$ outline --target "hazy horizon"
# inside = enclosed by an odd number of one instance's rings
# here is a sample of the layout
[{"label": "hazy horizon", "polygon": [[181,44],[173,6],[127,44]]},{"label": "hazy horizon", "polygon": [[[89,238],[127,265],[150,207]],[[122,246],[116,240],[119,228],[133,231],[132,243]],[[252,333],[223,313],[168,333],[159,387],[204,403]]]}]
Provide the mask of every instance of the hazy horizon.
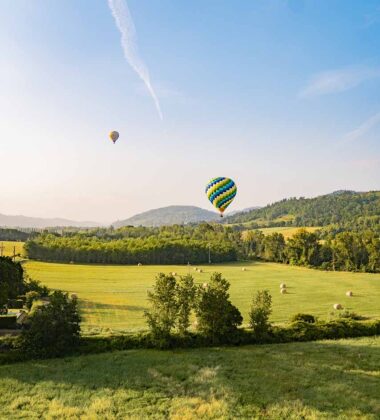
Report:
[{"label": "hazy horizon", "polygon": [[[196,0],[179,4],[168,0],[127,0],[130,16],[123,20],[127,27],[118,28],[107,1],[71,0],[60,2],[3,0],[0,12],[0,88],[0,156],[2,180],[0,184],[0,214],[111,223],[151,209],[173,205],[192,205],[214,211],[203,191],[209,179],[219,176],[231,177],[238,186],[237,198],[225,213],[254,206],[261,206],[289,197],[312,197],[343,189],[362,191],[380,190],[380,61],[378,43],[380,36],[380,0],[350,1],[285,0],[220,2]],[[114,145],[107,139],[110,130],[120,131],[120,140]],[[134,25],[136,35],[121,46],[121,32],[129,36]]]}]

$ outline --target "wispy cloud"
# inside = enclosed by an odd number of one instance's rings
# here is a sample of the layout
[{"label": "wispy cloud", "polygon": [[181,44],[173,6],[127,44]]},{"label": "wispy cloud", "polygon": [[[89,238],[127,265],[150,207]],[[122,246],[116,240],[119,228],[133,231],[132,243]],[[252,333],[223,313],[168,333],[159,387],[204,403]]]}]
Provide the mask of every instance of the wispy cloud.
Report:
[{"label": "wispy cloud", "polygon": [[380,123],[380,112],[372,116],[365,121],[359,126],[355,129],[345,134],[343,138],[343,142],[351,142],[356,140],[364,136],[365,135],[377,125]]},{"label": "wispy cloud", "polygon": [[327,71],[314,75],[305,88],[303,88],[299,94],[300,97],[312,97],[341,92],[354,88],[366,81],[380,77],[380,68],[374,68],[362,67],[358,68],[346,68]]},{"label": "wispy cloud", "polygon": [[153,100],[160,118],[162,121],[163,117],[159,101],[155,91],[151,83],[149,72],[145,64],[140,57],[138,51],[136,39],[136,32],[134,24],[126,2],[123,0],[108,0],[108,3],[117,26],[121,34],[121,43],[125,58],[143,81],[149,93]]}]

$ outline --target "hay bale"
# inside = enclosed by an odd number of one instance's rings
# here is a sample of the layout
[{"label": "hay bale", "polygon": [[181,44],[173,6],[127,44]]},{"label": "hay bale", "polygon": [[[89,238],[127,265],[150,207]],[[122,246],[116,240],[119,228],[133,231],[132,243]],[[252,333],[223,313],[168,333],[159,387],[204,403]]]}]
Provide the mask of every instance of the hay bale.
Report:
[{"label": "hay bale", "polygon": [[138,266],[142,266],[142,264],[140,263],[138,263]]},{"label": "hay bale", "polygon": [[173,277],[177,276],[177,273],[175,272],[170,273],[173,275],[171,276],[175,276]]},{"label": "hay bale", "polygon": [[285,283],[281,283],[280,285],[280,289],[286,289],[286,284]]},{"label": "hay bale", "polygon": [[246,268],[244,267],[243,266],[242,271],[246,271]]},{"label": "hay bale", "polygon": [[203,273],[203,270],[201,269],[198,270],[199,273]]},{"label": "hay bale", "polygon": [[351,291],[347,291],[346,294],[347,297],[352,297],[353,296],[353,292]]},{"label": "hay bale", "polygon": [[197,267],[193,267],[193,270],[196,271],[199,269]]},{"label": "hay bale", "polygon": [[286,294],[287,292],[286,288],[281,288],[280,293],[282,294]]},{"label": "hay bale", "polygon": [[71,299],[73,300],[77,300],[78,298],[77,294],[76,293],[72,293],[71,295]]},{"label": "hay bale", "polygon": [[336,304],[334,304],[333,307],[335,310],[339,310],[343,309],[342,305],[338,303]]},{"label": "hay bale", "polygon": [[206,289],[208,288],[208,283],[203,283],[202,286],[205,290]]}]

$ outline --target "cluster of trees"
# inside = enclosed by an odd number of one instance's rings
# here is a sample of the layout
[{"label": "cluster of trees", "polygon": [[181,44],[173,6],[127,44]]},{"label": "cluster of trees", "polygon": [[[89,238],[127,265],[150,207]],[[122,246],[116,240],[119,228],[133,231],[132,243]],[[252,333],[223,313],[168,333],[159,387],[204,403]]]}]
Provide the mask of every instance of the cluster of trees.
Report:
[{"label": "cluster of trees", "polygon": [[[148,297],[150,304],[150,309],[145,312],[148,326],[155,344],[162,347],[167,345],[173,332],[183,336],[189,333],[190,321],[192,314],[196,319],[194,325],[198,333],[211,339],[211,343],[228,342],[237,332],[238,327],[242,324],[243,318],[239,310],[231,303],[228,291],[231,284],[219,273],[212,274],[208,283],[200,285],[195,285],[193,277],[188,275],[177,280],[174,276],[160,273],[157,277],[152,291],[148,292]],[[271,311],[271,297],[267,291],[259,291],[253,299],[249,316],[251,328],[256,335],[261,337],[267,333],[270,327],[269,318]]]},{"label": "cluster of trees", "polygon": [[19,241],[23,242],[33,237],[37,236],[37,232],[25,232],[17,229],[7,228],[0,228],[0,241]]},{"label": "cluster of trees", "polygon": [[259,258],[264,260],[313,267],[319,267],[323,269],[351,271],[380,272],[380,237],[372,231],[354,232],[342,232],[329,236],[326,240],[321,241],[318,234],[309,232],[305,229],[300,229],[298,232],[286,241],[281,233],[276,233],[266,236],[260,231],[248,231],[245,236],[245,241],[246,253],[252,258]]},{"label": "cluster of trees", "polygon": [[214,262],[235,261],[238,256],[240,240],[240,233],[218,225],[210,225],[205,223],[197,226],[185,226],[177,225],[159,228],[129,227],[117,229],[97,229],[74,233],[65,231],[61,234],[44,234],[26,243],[25,250],[29,258],[50,261],[93,263],[134,264],[170,264],[205,263],[209,261],[209,254]]},{"label": "cluster of trees", "polygon": [[359,193],[348,191],[340,191],[335,193],[308,199],[302,197],[298,198],[285,199],[265,207],[247,212],[234,215],[225,219],[225,223],[245,223],[250,222],[254,228],[269,226],[316,226],[339,225],[347,230],[352,227],[362,228],[371,228],[374,226],[379,226],[380,212],[380,191]]}]

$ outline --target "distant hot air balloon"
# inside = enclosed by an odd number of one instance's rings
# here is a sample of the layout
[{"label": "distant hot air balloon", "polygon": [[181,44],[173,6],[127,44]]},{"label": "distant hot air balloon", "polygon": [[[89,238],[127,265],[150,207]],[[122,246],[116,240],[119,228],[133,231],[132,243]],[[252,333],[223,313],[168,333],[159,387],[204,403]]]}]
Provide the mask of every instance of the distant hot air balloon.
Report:
[{"label": "distant hot air balloon", "polygon": [[114,143],[118,140],[119,136],[119,133],[116,131],[111,131],[109,135],[109,137],[114,144],[116,144]]},{"label": "distant hot air balloon", "polygon": [[221,218],[223,217],[223,213],[227,207],[231,204],[235,197],[237,192],[237,188],[234,181],[229,178],[223,177],[218,177],[210,180],[206,187],[205,191],[208,198],[215,208],[219,210]]}]

